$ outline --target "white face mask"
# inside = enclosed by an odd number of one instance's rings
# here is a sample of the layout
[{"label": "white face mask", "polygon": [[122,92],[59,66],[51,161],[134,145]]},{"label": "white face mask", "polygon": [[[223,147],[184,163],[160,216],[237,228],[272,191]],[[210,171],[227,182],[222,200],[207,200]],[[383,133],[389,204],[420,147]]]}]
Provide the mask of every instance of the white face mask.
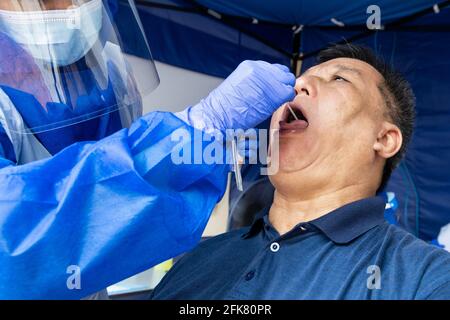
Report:
[{"label": "white face mask", "polygon": [[84,57],[97,41],[102,24],[102,0],[92,0],[78,7],[65,10],[19,11],[10,11],[0,10],[0,32],[3,32],[23,47],[36,59],[54,63],[60,66],[70,65]]}]

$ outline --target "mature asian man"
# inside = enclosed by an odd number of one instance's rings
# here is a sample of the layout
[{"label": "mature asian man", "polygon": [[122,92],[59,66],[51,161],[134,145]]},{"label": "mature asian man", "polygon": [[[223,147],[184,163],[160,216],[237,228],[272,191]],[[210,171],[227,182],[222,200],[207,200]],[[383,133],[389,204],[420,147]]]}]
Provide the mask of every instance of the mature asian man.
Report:
[{"label": "mature asian man", "polygon": [[408,83],[397,73],[376,57],[368,48],[348,44],[334,46],[321,52],[318,64],[305,72],[296,82],[297,97],[289,104],[300,120],[295,120],[286,104],[273,115],[271,125],[279,133],[279,171],[269,179],[275,188],[274,203],[257,217],[251,227],[229,232],[204,242],[175,265],[152,294],[155,299],[450,299],[450,254],[443,250],[429,245],[403,230],[384,221],[383,217],[385,202],[375,194],[384,187],[392,171],[401,159],[412,134],[414,118],[414,96]]}]

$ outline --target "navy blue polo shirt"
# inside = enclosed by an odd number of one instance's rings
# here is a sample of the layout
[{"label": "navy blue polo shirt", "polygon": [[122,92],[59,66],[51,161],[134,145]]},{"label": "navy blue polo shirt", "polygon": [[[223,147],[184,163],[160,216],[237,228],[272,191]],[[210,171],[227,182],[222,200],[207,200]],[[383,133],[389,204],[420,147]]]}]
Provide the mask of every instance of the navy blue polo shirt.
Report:
[{"label": "navy blue polo shirt", "polygon": [[308,223],[300,223],[289,232],[281,236],[270,224],[267,209],[256,218],[252,226],[220,235],[202,243],[178,262],[155,289],[152,295],[153,299],[373,299],[450,299],[450,254],[442,249],[429,245],[403,230],[385,222],[383,218],[385,203],[381,197],[371,197],[348,204]]}]

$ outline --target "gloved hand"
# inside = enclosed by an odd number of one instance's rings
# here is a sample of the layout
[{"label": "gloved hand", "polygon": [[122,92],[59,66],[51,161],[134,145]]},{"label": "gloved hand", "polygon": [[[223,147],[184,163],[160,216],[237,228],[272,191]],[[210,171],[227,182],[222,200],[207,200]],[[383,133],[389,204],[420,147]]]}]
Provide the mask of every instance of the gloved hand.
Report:
[{"label": "gloved hand", "polygon": [[294,91],[295,77],[286,66],[278,64],[272,64],[262,61],[247,61],[241,63],[235,71],[217,88],[198,104],[182,112],[175,114],[180,118],[195,128],[206,131],[232,129],[245,129],[252,128],[272,115],[274,111],[286,102],[293,100],[295,95]]}]

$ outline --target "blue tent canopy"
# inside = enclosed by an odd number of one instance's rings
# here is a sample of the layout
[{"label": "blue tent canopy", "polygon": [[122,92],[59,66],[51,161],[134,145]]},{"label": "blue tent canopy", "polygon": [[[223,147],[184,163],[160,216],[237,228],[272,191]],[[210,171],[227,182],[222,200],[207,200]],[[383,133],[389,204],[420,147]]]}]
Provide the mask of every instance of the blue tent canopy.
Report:
[{"label": "blue tent canopy", "polygon": [[283,24],[313,26],[320,26],[333,25],[332,17],[346,25],[366,25],[366,18],[365,14],[367,9],[370,5],[377,5],[382,8],[383,20],[387,23],[415,13],[419,11],[430,7],[430,1],[426,0],[412,0],[406,1],[384,0],[379,1],[367,0],[352,1],[342,0],[323,1],[309,0],[268,0],[264,1],[254,0],[198,0],[197,2],[205,6],[218,12],[241,17],[249,17]]},{"label": "blue tent canopy", "polygon": [[[296,71],[301,62],[302,71],[312,65],[316,52],[334,42],[345,41],[362,43],[371,47],[404,74],[411,83],[417,98],[417,119],[415,132],[406,157],[392,177],[386,189],[395,193],[399,202],[397,213],[400,225],[423,239],[428,240],[435,238],[442,226],[450,222],[450,58],[450,1],[432,2],[424,0],[397,1],[391,0],[349,2],[344,0],[317,1],[307,0],[268,0],[264,1],[248,0],[136,0],[155,60],[215,76],[226,77],[242,60],[249,59],[281,63],[290,66]],[[368,30],[366,26],[367,8],[371,4],[379,5],[383,30],[377,31]],[[259,178],[254,168],[246,168],[244,184],[248,187]]]}]

